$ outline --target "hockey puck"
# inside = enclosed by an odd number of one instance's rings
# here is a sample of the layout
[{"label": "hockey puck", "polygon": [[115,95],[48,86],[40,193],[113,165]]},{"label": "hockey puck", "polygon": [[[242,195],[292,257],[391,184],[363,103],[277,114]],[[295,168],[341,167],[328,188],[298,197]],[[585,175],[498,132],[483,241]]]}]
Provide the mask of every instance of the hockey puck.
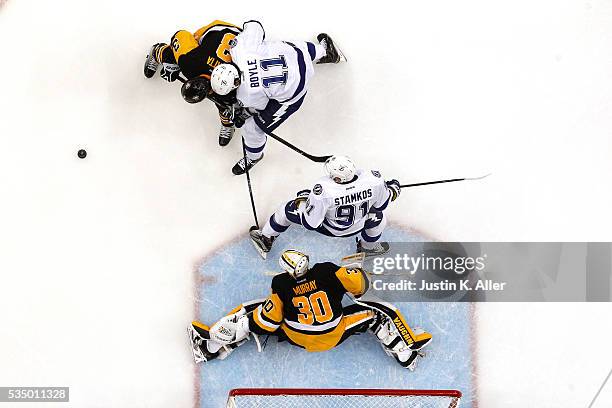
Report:
[{"label": "hockey puck", "polygon": [[86,150],[82,149],[80,149],[77,154],[79,158],[84,159],[87,155],[87,154]]}]

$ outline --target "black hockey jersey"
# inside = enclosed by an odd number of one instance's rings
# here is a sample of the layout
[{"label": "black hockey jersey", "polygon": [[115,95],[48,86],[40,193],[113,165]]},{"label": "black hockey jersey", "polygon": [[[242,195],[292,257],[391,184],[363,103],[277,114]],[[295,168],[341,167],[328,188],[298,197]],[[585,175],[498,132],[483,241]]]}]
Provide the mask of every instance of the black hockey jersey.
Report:
[{"label": "black hockey jersey", "polygon": [[220,64],[231,62],[231,57],[229,52],[230,46],[230,41],[236,37],[242,30],[236,26],[219,20],[216,20],[211,23],[201,28],[192,34],[189,31],[181,30],[174,34],[169,45],[164,51],[162,59],[165,62],[173,62],[179,65],[182,73],[188,80],[198,76],[204,76],[210,79],[211,74],[213,69]]},{"label": "black hockey jersey", "polygon": [[361,269],[346,269],[330,262],[316,264],[300,279],[296,280],[287,273],[283,273],[275,276],[272,282],[272,293],[260,309],[254,311],[253,318],[257,331],[271,332],[276,330],[281,323],[298,332],[315,334],[328,332],[335,328],[343,317],[342,297],[348,292],[360,297],[367,290],[368,280]]}]

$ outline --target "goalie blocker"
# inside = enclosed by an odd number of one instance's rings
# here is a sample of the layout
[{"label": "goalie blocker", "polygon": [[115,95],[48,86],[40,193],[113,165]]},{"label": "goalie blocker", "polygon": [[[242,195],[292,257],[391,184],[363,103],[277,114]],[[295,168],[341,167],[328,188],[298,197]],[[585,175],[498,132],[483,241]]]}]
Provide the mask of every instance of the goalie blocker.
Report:
[{"label": "goalie blocker", "polygon": [[[192,349],[196,363],[210,361],[217,358],[223,359],[252,336],[261,350],[258,335],[270,335],[311,352],[324,351],[334,348],[351,336],[369,331],[378,340],[386,354],[392,357],[404,367],[414,371],[418,358],[425,356],[420,350],[431,341],[432,336],[419,328],[411,329],[401,312],[392,304],[363,298],[369,287],[369,280],[361,267],[339,266],[329,262],[315,264],[310,268],[308,256],[298,251],[288,250],[281,255],[279,262],[285,272],[275,276],[272,281],[272,294],[267,298],[243,303],[210,327],[195,320],[189,328]],[[342,306],[342,298],[347,293],[354,301],[352,305]]]}]

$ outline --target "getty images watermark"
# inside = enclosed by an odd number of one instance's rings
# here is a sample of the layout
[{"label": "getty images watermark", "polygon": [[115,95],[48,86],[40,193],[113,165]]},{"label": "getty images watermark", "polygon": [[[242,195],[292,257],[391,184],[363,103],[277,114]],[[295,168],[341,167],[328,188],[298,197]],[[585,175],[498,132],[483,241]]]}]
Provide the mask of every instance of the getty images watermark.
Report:
[{"label": "getty images watermark", "polygon": [[610,301],[610,292],[612,273],[612,243],[519,243],[391,242],[389,252],[381,256],[366,259],[364,267],[370,274],[371,286],[375,295],[390,301]]},{"label": "getty images watermark", "polygon": [[[405,275],[414,276],[419,271],[440,271],[460,277],[471,272],[480,272],[485,270],[487,254],[478,257],[464,256],[429,256],[422,253],[416,257],[406,253],[402,254],[397,253],[393,256],[381,256],[372,260],[372,275],[383,275],[387,271],[396,271],[395,275]],[[375,290],[426,291],[454,291],[461,290],[465,291],[478,290],[488,291],[493,290],[503,290],[508,283],[504,281],[498,282],[491,279],[478,279],[474,281],[470,279],[445,279],[438,281],[423,279],[414,280],[408,279],[401,279],[397,281],[387,282],[380,278],[373,278],[372,285]]]}]

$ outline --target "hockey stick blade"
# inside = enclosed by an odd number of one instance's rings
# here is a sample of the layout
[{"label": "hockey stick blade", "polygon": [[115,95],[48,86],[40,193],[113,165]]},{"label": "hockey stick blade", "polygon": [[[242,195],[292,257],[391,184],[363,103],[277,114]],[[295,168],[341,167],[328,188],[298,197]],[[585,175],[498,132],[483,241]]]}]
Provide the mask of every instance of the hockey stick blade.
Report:
[{"label": "hockey stick blade", "polygon": [[266,276],[273,277],[278,275],[284,272],[265,271],[264,270],[263,275]]},{"label": "hockey stick blade", "polygon": [[446,183],[464,181],[469,181],[480,180],[485,178],[492,174],[493,173],[489,173],[483,176],[475,177],[459,178],[433,181],[418,183],[400,185],[400,188],[414,187],[421,186],[429,185]]},{"label": "hockey stick blade", "polygon": [[361,268],[363,267],[363,263],[365,259],[365,253],[361,252],[362,253],[357,253],[346,256],[341,259],[341,266],[347,268]]}]

